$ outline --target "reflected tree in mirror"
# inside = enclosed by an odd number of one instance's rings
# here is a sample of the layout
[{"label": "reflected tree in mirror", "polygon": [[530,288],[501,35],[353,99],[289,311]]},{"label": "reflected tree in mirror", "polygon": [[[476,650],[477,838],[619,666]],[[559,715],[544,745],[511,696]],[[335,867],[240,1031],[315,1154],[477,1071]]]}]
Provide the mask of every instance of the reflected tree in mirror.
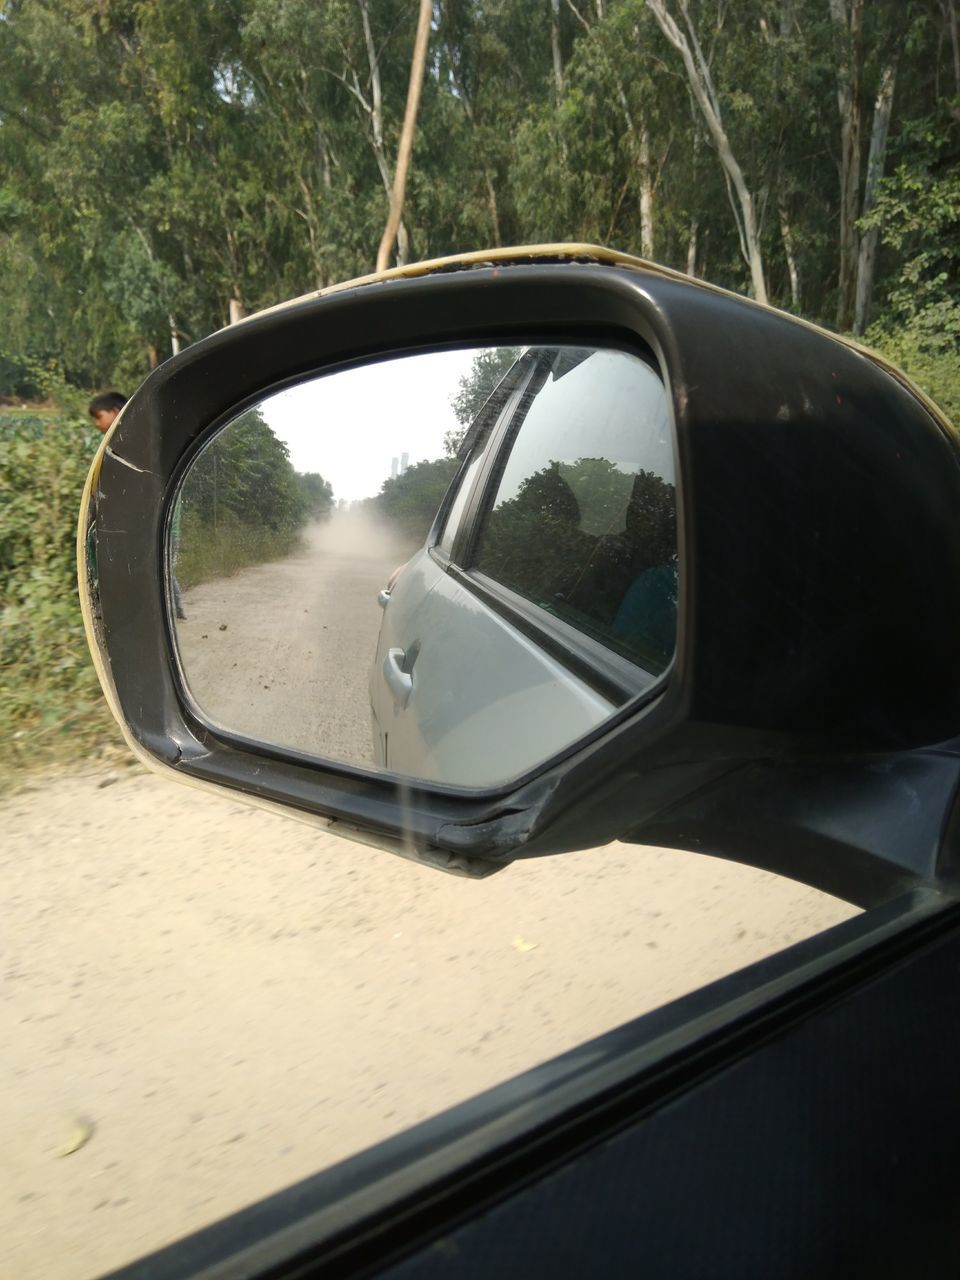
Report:
[{"label": "reflected tree in mirror", "polygon": [[[641,471],[631,477],[605,458],[580,458],[568,466],[555,461],[522,482],[517,497],[498,506],[490,518],[484,546],[483,571],[654,672],[663,671],[674,653],[677,609],[677,551],[675,486],[654,473]],[[609,517],[623,512],[621,529]],[[589,515],[600,515],[599,528]]]},{"label": "reflected tree in mirror", "polygon": [[176,512],[176,579],[183,592],[203,582],[232,574],[245,567],[284,557],[301,548],[306,521],[328,517],[333,504],[332,487],[317,473],[298,474],[291,462],[288,447],[255,407],[238,417],[199,454],[190,471],[189,484],[182,489]]}]

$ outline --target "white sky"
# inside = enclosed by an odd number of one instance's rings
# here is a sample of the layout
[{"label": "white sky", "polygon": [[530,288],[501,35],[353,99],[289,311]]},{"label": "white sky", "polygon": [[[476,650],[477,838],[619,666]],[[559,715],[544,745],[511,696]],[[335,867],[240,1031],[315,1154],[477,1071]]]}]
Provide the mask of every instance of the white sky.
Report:
[{"label": "white sky", "polygon": [[391,473],[391,459],[408,452],[410,464],[443,456],[443,434],[460,426],[449,403],[476,356],[476,349],[411,355],[325,375],[280,392],[262,401],[262,414],[279,439],[287,444],[293,466],[299,472],[318,472],[333,485],[334,499],[351,501],[375,495]]}]

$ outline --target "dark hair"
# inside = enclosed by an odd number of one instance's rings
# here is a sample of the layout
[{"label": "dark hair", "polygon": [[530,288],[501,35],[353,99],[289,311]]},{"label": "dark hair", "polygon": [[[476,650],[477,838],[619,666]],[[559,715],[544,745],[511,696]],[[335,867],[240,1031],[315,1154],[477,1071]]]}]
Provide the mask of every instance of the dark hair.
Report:
[{"label": "dark hair", "polygon": [[88,412],[92,417],[101,411],[121,410],[127,402],[127,397],[116,391],[110,391],[95,396],[91,401],[88,408]]}]

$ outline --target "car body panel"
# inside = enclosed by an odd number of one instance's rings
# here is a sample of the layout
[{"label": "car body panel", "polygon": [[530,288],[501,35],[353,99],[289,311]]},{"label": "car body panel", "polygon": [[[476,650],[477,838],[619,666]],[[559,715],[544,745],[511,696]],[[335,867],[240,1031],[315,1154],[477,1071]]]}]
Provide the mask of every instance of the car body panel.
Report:
[{"label": "car body panel", "polygon": [[[649,362],[621,350],[559,347],[528,348],[503,379],[490,401],[504,404],[490,433],[478,436],[485,410],[466,433],[466,460],[425,547],[401,574],[391,593],[380,596],[384,610],[378,649],[369,677],[377,763],[403,776],[463,786],[494,785],[523,773],[589,733],[634,696],[648,692],[672,657],[676,628],[677,569],[675,551],[660,609],[637,591],[659,570],[631,567],[650,535],[650,521],[628,533],[636,486],[640,479],[662,475],[664,493],[675,494],[673,435],[662,378]],[[616,648],[655,630],[659,615],[664,626],[652,671]],[[485,540],[500,508],[517,508],[524,500],[533,504],[502,536],[489,566]],[[552,519],[549,549],[538,553],[534,512]],[[607,610],[607,629],[590,636],[600,606]],[[670,536],[675,549],[675,522],[670,510]],[[613,670],[621,687],[609,687]]]},{"label": "car body panel", "polygon": [[[518,775],[600,725],[617,708],[453,579],[422,549],[396,580],[384,610],[375,662],[371,669],[371,699],[377,743],[386,745],[383,763],[396,773],[470,787],[481,777],[488,784]],[[415,655],[409,701],[401,707],[383,676],[383,665],[396,648]]]}]

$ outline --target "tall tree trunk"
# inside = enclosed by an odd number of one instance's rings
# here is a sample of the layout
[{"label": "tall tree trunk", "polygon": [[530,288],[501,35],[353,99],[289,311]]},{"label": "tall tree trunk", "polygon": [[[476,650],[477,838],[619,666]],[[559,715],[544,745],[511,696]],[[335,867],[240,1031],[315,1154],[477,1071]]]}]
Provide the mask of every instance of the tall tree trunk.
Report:
[{"label": "tall tree trunk", "polygon": [[640,219],[641,257],[651,261],[654,257],[655,248],[654,225],[654,187],[650,151],[650,134],[644,119],[640,125],[639,144],[640,192]]},{"label": "tall tree trunk", "polygon": [[794,311],[799,312],[801,299],[799,270],[797,262],[794,242],[785,201],[781,197],[778,208],[781,235],[788,271],[791,293],[791,304]]},{"label": "tall tree trunk", "polygon": [[[360,9],[370,76],[371,98],[368,108],[374,154],[388,200],[392,202],[394,182],[386,152],[384,140],[382,83],[380,73],[379,60],[374,43],[367,0],[358,0]],[[409,238],[402,216],[396,233],[397,245],[397,264],[404,265],[409,259]]]},{"label": "tall tree trunk", "polygon": [[956,0],[941,0],[941,5],[949,29],[954,77],[954,92],[960,97],[960,33],[958,33],[958,21]]},{"label": "tall tree trunk", "polygon": [[837,69],[837,90],[841,132],[839,266],[837,324],[840,330],[849,330],[853,323],[854,317],[859,248],[856,224],[860,209],[861,125],[862,32],[864,0],[829,0],[830,15],[838,30],[841,52]]},{"label": "tall tree trunk", "polygon": [[485,182],[487,190],[487,200],[491,218],[493,241],[494,247],[500,247],[502,242],[500,229],[498,205],[495,187],[489,169],[485,169]]},{"label": "tall tree trunk", "polygon": [[697,272],[696,265],[697,261],[699,222],[694,218],[690,223],[686,260],[686,275],[693,277],[697,277]]},{"label": "tall tree trunk", "polygon": [[[447,52],[452,82],[472,129],[475,129],[476,124],[473,104],[458,70],[458,61],[454,48],[447,40]],[[491,217],[493,244],[497,247],[502,246],[498,204],[493,176],[485,159],[481,158],[488,205]]]},{"label": "tall tree trunk", "polygon": [[323,188],[329,192],[332,188],[332,173],[331,154],[321,130],[318,129],[317,137]]},{"label": "tall tree trunk", "polygon": [[[638,173],[639,190],[641,256],[649,260],[653,260],[655,239],[655,188],[654,167],[651,159],[650,134],[645,117],[641,116],[639,128],[636,126],[622,80],[616,75],[616,86],[630,142],[631,159],[635,160]],[[614,217],[611,221],[611,232],[621,204],[618,200]]]},{"label": "tall tree trunk", "polygon": [[692,24],[685,0],[679,1],[693,44],[679,28],[666,7],[666,0],[646,0],[667,39],[681,55],[691,91],[703,117],[718,154],[727,181],[736,197],[735,216],[739,207],[738,229],[743,254],[750,271],[753,295],[758,302],[767,303],[767,293],[754,199],[733,151],[723,125],[719,101],[714,88],[710,68]]},{"label": "tall tree trunk", "polygon": [[[884,166],[889,125],[892,112],[897,66],[895,59],[883,69],[875,103],[862,211],[864,217],[874,210]],[[868,324],[872,297],[879,228],[871,227],[860,236],[853,331],[856,336],[862,335]]]},{"label": "tall tree trunk", "polygon": [[563,71],[560,42],[560,0],[550,0],[551,10],[551,46],[554,82],[556,97],[560,98],[563,88]]},{"label": "tall tree trunk", "polygon": [[[398,151],[398,156],[390,211],[377,256],[377,271],[385,270],[400,227],[406,182],[412,150],[420,97],[424,75],[432,11],[432,0],[421,0],[410,74],[406,107]],[[401,245],[403,261],[407,259],[407,247]]]}]

